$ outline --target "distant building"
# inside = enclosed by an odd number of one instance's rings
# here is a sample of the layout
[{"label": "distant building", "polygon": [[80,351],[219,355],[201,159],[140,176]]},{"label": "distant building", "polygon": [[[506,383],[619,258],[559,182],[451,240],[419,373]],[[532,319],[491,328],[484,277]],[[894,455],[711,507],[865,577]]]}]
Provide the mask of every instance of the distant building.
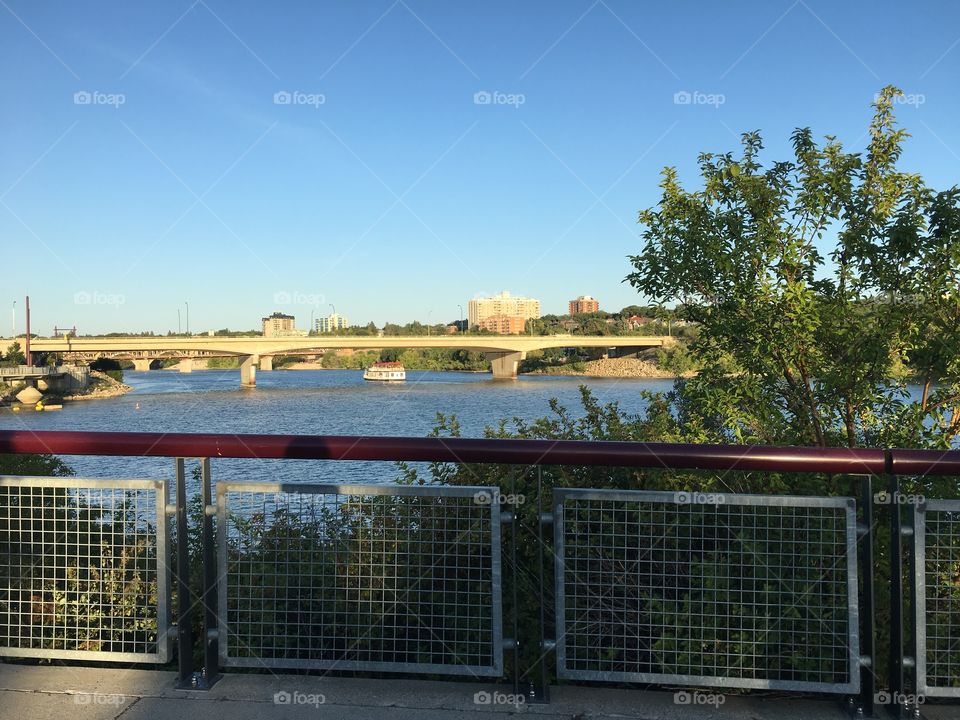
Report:
[{"label": "distant building", "polygon": [[568,304],[569,311],[568,314],[573,315],[587,313],[595,313],[599,311],[599,301],[588,295],[582,295],[574,300],[570,300]]},{"label": "distant building", "polygon": [[348,324],[347,318],[336,313],[331,313],[330,315],[316,319],[315,327],[316,333],[328,333],[347,328]]},{"label": "distant building", "polygon": [[630,327],[630,328],[635,330],[638,329],[650,321],[648,318],[636,315],[633,315],[626,318],[626,322]]},{"label": "distant building", "polygon": [[481,329],[487,330],[496,334],[520,334],[525,331],[527,319],[523,317],[515,315],[495,315],[486,317],[479,321],[478,326]]},{"label": "distant building", "polygon": [[271,316],[262,318],[263,332],[263,337],[281,337],[288,336],[291,332],[295,330],[295,320],[294,316],[284,314],[275,311]]},{"label": "distant building", "polygon": [[468,302],[468,327],[482,327],[482,321],[487,318],[498,317],[502,316],[519,318],[525,324],[526,319],[535,319],[540,317],[540,301],[535,299],[523,297],[513,297],[506,290],[492,297],[472,299]]}]

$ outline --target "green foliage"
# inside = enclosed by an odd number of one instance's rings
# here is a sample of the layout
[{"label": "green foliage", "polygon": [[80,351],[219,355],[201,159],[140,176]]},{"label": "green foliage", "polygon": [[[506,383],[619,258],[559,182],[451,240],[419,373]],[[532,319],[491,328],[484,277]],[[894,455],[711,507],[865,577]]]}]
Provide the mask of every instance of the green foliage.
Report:
[{"label": "green foliage", "polygon": [[15,341],[8,347],[5,355],[0,354],[0,366],[17,366],[25,364],[26,360],[25,356],[21,348],[20,343]]},{"label": "green foliage", "polygon": [[[701,368],[697,377],[679,383],[667,399],[671,413],[684,419],[677,439],[735,443],[949,447],[960,431],[960,230],[960,188],[934,193],[916,175],[896,169],[906,132],[896,127],[892,109],[898,90],[888,86],[877,99],[866,157],[846,152],[833,136],[818,146],[808,128],[793,133],[794,159],[763,166],[758,158],[763,146],[759,132],[744,133],[740,157],[705,153],[698,157],[704,188],[690,192],[681,187],[675,168],[664,169],[659,206],[640,212],[645,246],[632,260],[635,270],[626,279],[658,304],[679,303],[680,316],[699,325],[699,335],[690,348]],[[922,397],[910,397],[897,363],[904,362],[922,379]],[[835,237],[828,262],[819,247]]]},{"label": "green foliage", "polygon": [[123,370],[120,362],[109,358],[100,358],[90,363],[90,370],[99,371],[119,382],[123,382]]},{"label": "green foliage", "polygon": [[207,367],[210,369],[234,369],[239,367],[239,358],[235,356],[230,356],[228,357],[215,357],[207,359]]}]

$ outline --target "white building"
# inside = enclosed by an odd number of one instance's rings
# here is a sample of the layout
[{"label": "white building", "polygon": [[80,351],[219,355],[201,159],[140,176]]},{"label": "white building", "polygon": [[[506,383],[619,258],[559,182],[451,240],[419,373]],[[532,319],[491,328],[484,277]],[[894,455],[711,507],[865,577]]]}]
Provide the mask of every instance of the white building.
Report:
[{"label": "white building", "polygon": [[514,297],[506,290],[492,297],[473,299],[468,302],[468,326],[472,328],[478,326],[483,319],[495,316],[519,317],[525,320],[540,318],[540,301],[535,299],[523,297]]},{"label": "white building", "polygon": [[348,327],[348,322],[347,318],[336,313],[333,313],[325,317],[318,318],[315,323],[315,328],[317,333],[327,333],[346,328]]}]

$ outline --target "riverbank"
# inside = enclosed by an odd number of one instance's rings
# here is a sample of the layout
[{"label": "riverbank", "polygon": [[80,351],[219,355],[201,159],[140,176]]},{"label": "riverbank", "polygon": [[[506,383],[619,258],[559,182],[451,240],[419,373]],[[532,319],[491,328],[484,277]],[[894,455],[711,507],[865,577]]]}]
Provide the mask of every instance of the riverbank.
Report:
[{"label": "riverbank", "polygon": [[[521,374],[527,375],[578,376],[602,378],[672,379],[678,376],[674,373],[661,368],[653,362],[636,358],[612,358],[575,363],[568,363],[527,372]],[[330,370],[336,368],[325,368],[318,362],[296,362],[284,366],[276,370]],[[488,371],[475,371],[451,370],[451,372],[490,372]],[[416,370],[416,368],[407,368],[407,370]]]},{"label": "riverbank", "polygon": [[102,372],[96,371],[90,371],[90,385],[80,392],[63,396],[61,400],[70,401],[89,400],[109,398],[121,396],[131,391],[132,387],[116,380]]}]

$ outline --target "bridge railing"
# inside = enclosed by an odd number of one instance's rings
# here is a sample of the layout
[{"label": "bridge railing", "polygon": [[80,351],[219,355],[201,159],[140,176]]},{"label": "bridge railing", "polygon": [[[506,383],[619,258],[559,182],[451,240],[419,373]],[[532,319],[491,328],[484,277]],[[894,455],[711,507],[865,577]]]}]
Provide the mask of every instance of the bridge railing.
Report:
[{"label": "bridge railing", "polygon": [[[175,635],[181,683],[208,686],[222,670],[240,666],[509,677],[534,700],[546,699],[551,676],[560,681],[603,681],[827,693],[847,697],[868,716],[877,702],[913,709],[926,697],[960,695],[960,509],[943,501],[957,496],[957,482],[933,482],[939,476],[960,476],[960,452],[689,445],[649,443],[437,438],[0,431],[0,453],[174,457],[166,500],[137,516],[153,534],[153,547],[173,546],[169,598],[159,588],[151,596],[152,646],[110,644],[162,662],[162,639]],[[454,483],[355,484],[275,483],[213,478],[211,458],[304,459],[427,462],[464,470],[460,477],[439,472]],[[107,566],[87,547],[86,598],[69,595],[70,559],[49,579],[48,597],[93,605],[98,616],[123,617],[124,595],[91,595]],[[15,655],[24,619],[22,572],[0,560],[0,647]],[[62,530],[39,506],[1,496],[10,508],[0,524],[0,555],[36,529]],[[81,650],[78,622],[63,621],[61,645],[33,645],[30,650]],[[103,481],[57,479],[78,488],[73,513],[92,509],[83,493]],[[38,479],[6,478],[2,487],[29,496]],[[729,482],[734,492],[703,492],[705,479]],[[202,458],[192,482],[183,458]],[[828,486],[836,492],[805,495],[801,489]],[[193,649],[202,656],[203,673],[194,673]],[[671,472],[670,489],[649,489]],[[195,618],[187,598],[196,597],[203,618]],[[200,494],[191,505],[188,486]]]}]

